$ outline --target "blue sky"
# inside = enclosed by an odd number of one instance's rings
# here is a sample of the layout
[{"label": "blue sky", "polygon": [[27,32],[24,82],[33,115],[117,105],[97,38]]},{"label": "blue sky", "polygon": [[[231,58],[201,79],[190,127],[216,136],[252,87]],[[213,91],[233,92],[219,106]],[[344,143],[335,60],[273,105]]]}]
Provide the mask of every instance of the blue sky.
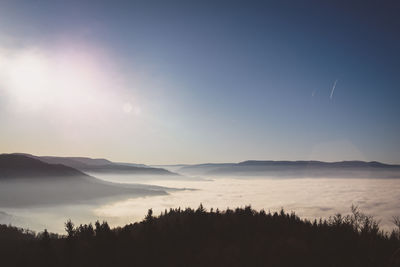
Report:
[{"label": "blue sky", "polygon": [[[44,83],[35,76],[30,78],[38,84],[21,84],[0,82],[0,121],[4,128],[0,149],[6,152],[24,151],[36,154],[83,155],[147,163],[185,163],[239,161],[249,159],[298,159],[341,160],[358,159],[400,163],[399,85],[400,75],[400,17],[400,4],[395,1],[336,1],[332,3],[316,1],[1,1],[0,6],[0,42],[3,53],[3,74],[6,82],[11,64],[19,71],[26,57],[45,64],[45,70],[38,76],[54,76],[48,70],[60,66],[60,72],[69,73],[67,68],[82,69],[79,73],[54,79],[46,92],[36,87]],[[94,74],[92,78],[78,77],[83,82],[70,85],[78,88],[89,84],[93,89],[78,89],[71,93],[69,87],[61,85],[88,69]],[[71,114],[69,100],[85,97],[96,100],[89,103],[77,102]],[[24,80],[24,71],[31,73],[28,67],[19,72]],[[332,99],[330,95],[336,79],[337,83]],[[60,61],[60,54],[73,55]],[[26,98],[27,91],[36,97]],[[48,104],[55,99],[58,105]],[[33,62],[30,68],[36,69]]]}]

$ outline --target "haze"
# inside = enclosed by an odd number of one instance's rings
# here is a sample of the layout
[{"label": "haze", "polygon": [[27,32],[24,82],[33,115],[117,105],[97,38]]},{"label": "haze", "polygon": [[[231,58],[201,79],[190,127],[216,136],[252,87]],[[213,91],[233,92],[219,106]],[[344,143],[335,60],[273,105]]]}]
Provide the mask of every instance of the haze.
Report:
[{"label": "haze", "polygon": [[240,1],[199,2],[172,1],[167,5],[153,1],[96,1],[96,5],[90,1],[0,1],[0,152],[24,152],[40,155],[58,155],[102,157],[118,161],[154,164],[220,162],[237,162],[249,159],[313,159],[329,161],[352,160],[375,160],[390,163],[400,163],[399,92],[399,20],[395,8],[381,4],[301,3],[253,2],[247,5]]},{"label": "haze", "polygon": [[[309,259],[309,266],[367,266],[398,266],[381,263],[400,261],[400,52],[400,4],[390,1],[250,1],[119,0],[115,1],[57,0],[24,1],[0,0],[0,236],[0,248],[12,263],[20,262],[34,266],[98,266],[119,261],[124,266],[159,260],[166,266],[204,266],[200,260],[222,266],[250,265],[254,262],[282,263]],[[281,209],[298,214],[271,213]],[[37,236],[25,229],[37,230]]]}]

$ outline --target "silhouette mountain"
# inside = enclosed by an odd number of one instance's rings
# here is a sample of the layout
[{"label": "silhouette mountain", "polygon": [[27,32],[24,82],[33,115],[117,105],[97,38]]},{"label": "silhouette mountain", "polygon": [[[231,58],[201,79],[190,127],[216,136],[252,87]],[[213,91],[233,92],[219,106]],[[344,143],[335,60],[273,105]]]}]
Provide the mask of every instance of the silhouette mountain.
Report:
[{"label": "silhouette mountain", "polygon": [[339,168],[363,168],[367,167],[388,168],[400,168],[400,165],[391,165],[378,162],[374,161],[369,162],[361,161],[347,161],[333,162],[311,161],[265,161],[250,160],[244,161],[235,165],[242,166],[293,166],[300,167],[298,166],[305,167],[322,167],[320,168],[326,167],[330,168],[334,167]]},{"label": "silhouette mountain", "polygon": [[134,197],[152,195],[162,195],[167,194],[164,187],[129,184],[122,184],[107,182],[88,175],[79,170],[60,164],[49,164],[38,159],[19,154],[0,154],[0,206],[15,207],[37,205],[50,205],[92,201],[97,199],[121,195],[127,195]]},{"label": "silhouette mountain", "polygon": [[66,157],[44,156],[38,156],[27,154],[20,154],[33,158],[38,159],[44,162],[52,164],[60,164],[77,169],[84,172],[99,173],[110,173],[129,174],[152,175],[178,175],[162,168],[153,168],[142,164],[126,163],[118,163],[112,162],[106,159],[102,159],[100,158],[96,159],[85,157]]},{"label": "silhouette mountain", "polygon": [[20,178],[23,177],[27,178],[40,177],[42,178],[47,177],[65,177],[88,176],[84,173],[71,167],[65,166],[61,164],[50,164],[40,161],[40,160],[22,155],[14,154],[0,154],[0,178],[12,178],[16,177]]},{"label": "silhouette mountain", "polygon": [[238,163],[207,164],[191,165],[180,168],[178,172],[183,174],[200,175],[235,175],[242,176],[267,175],[280,176],[301,177],[305,176],[310,177],[367,177],[400,178],[400,165],[394,165],[386,164],[374,161],[371,162],[359,161],[324,162],[320,161],[263,161],[249,160]]}]

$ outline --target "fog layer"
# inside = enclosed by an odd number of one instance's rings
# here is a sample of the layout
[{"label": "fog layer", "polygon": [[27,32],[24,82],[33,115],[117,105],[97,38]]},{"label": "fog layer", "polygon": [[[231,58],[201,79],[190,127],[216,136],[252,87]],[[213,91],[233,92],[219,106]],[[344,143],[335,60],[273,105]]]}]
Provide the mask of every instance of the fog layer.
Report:
[{"label": "fog layer", "polygon": [[[98,220],[106,220],[113,226],[122,225],[141,220],[151,207],[156,215],[168,208],[185,207],[191,207],[196,208],[201,203],[207,208],[217,208],[224,209],[228,207],[232,208],[251,204],[253,208],[275,211],[283,207],[288,211],[294,211],[303,218],[311,218],[327,217],[338,212],[345,214],[349,212],[352,204],[359,206],[362,211],[379,219],[383,228],[389,230],[393,228],[392,217],[399,214],[400,208],[400,184],[397,179],[325,178],[316,179],[312,178],[294,178],[278,179],[274,177],[255,178],[249,179],[247,177],[221,178],[210,180],[170,180],[166,179],[150,180],[143,178],[135,177],[133,182],[175,188],[193,188],[197,190],[168,191],[168,195],[133,197],[126,196],[112,197],[96,203],[72,204],[55,207],[47,206],[39,206],[32,208],[0,208],[15,219],[12,221],[23,226],[25,221],[29,220],[32,229],[39,230],[46,228],[52,231],[63,232],[63,223],[70,218],[77,224]],[[115,175],[114,179],[118,182],[130,180],[126,175],[122,176]],[[8,215],[3,218],[2,222],[6,222]],[[107,180],[112,180],[112,176],[107,176]]]}]

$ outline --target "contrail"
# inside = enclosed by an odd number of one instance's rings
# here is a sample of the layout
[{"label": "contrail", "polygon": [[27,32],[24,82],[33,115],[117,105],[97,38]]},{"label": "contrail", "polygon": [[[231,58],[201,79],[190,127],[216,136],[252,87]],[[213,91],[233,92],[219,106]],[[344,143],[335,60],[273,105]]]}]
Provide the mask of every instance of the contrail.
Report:
[{"label": "contrail", "polygon": [[330,99],[332,99],[336,85],[338,80],[336,79],[332,88],[330,96]]}]

